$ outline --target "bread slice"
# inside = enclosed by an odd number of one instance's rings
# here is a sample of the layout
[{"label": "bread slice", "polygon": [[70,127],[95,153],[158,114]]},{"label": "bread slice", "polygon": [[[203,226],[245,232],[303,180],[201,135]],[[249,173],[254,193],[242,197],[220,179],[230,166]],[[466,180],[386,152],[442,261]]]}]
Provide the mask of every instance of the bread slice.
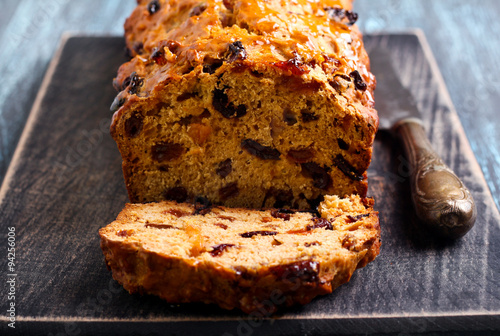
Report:
[{"label": "bread slice", "polygon": [[367,170],[371,159],[373,142],[378,125],[378,117],[374,108],[373,93],[376,83],[370,71],[368,56],[364,48],[350,0],[290,1],[266,0],[205,0],[141,0],[125,25],[127,46],[134,57],[120,67],[114,84],[119,93],[112,107],[114,114],[111,132],[123,157],[123,170],[130,201],[134,203],[164,200],[191,201],[198,196],[205,197],[215,204],[233,207],[266,208],[287,206],[299,209],[315,208],[323,195],[367,195]]},{"label": "bread slice", "polygon": [[209,206],[205,203],[187,204],[170,201],[142,204],[128,204],[114,222],[100,230],[101,245],[108,268],[112,271],[113,277],[131,293],[137,292],[156,295],[172,303],[193,302],[214,303],[225,309],[238,308],[247,313],[264,310],[266,314],[274,313],[279,307],[307,303],[319,295],[331,293],[333,289],[348,281],[356,268],[363,267],[378,255],[380,244],[380,230],[377,213],[373,209],[373,200],[353,196],[343,199],[328,195],[319,207],[320,218],[312,213],[281,209],[253,210]]}]

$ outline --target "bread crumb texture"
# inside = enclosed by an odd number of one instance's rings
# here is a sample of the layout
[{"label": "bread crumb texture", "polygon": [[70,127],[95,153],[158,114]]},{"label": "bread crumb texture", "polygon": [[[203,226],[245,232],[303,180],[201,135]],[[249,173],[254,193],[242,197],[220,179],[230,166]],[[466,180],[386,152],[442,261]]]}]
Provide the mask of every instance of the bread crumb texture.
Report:
[{"label": "bread crumb texture", "polygon": [[154,294],[172,303],[191,302],[214,303],[225,309],[238,308],[248,313],[264,309],[270,314],[279,308],[299,303],[304,305],[318,295],[326,294],[349,280],[355,269],[364,266],[378,255],[380,246],[380,230],[377,213],[373,209],[373,200],[354,196],[344,199],[333,196],[327,198],[320,204],[318,213],[284,209],[253,210],[210,205],[204,201],[192,204],[170,201],[142,204],[128,204],[113,223],[100,230],[101,244],[108,268],[112,271],[114,278],[130,292]]},{"label": "bread crumb texture", "polygon": [[[130,199],[132,203],[168,200],[193,202],[198,197],[204,197],[214,204],[234,207],[315,209],[325,195],[367,195],[367,170],[371,160],[373,140],[378,126],[378,117],[374,109],[373,94],[376,82],[369,68],[369,62],[360,33],[354,23],[358,16],[352,12],[351,1],[341,0],[306,1],[254,0],[248,1],[220,0],[155,0],[140,2],[125,24],[125,36],[131,60],[120,67],[113,84],[119,92],[112,106],[114,114],[111,131],[123,158],[123,170]],[[238,248],[225,248],[225,255]]]}]

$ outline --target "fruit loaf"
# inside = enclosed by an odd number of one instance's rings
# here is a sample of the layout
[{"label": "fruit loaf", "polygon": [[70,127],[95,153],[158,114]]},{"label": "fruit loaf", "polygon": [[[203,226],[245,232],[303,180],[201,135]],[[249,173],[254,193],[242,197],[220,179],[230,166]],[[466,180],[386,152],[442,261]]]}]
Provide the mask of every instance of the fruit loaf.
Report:
[{"label": "fruit loaf", "polygon": [[225,309],[239,308],[247,313],[259,311],[263,314],[273,314],[279,307],[307,303],[318,295],[326,294],[349,280],[355,269],[364,266],[378,255],[380,244],[380,230],[377,212],[373,211],[373,200],[353,196],[343,199],[333,196],[326,196],[318,209],[319,214],[282,209],[252,210],[209,205],[206,200],[192,204],[170,201],[142,204],[128,204],[114,222],[100,230],[101,244],[108,268],[112,271],[113,277],[129,291],[156,295],[172,303],[193,302],[214,303]]},{"label": "fruit loaf", "polygon": [[376,81],[369,70],[369,61],[362,42],[362,37],[355,24],[357,17],[349,0],[290,1],[272,0],[158,0],[140,1],[125,25],[125,36],[131,60],[120,67],[114,85],[119,93],[112,105],[113,117],[111,132],[123,157],[123,171],[130,199],[133,203],[165,200],[192,201],[197,197],[205,197],[213,203],[233,207],[265,208],[287,206],[299,209],[314,209],[325,195],[366,195],[367,187],[366,171],[370,163],[374,137],[379,123],[372,96]]}]

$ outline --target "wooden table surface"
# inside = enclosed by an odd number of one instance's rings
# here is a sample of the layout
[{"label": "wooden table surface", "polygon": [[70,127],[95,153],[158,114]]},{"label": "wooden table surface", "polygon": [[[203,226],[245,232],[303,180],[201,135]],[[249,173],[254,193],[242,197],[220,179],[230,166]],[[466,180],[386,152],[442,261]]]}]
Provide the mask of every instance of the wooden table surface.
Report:
[{"label": "wooden table surface", "polygon": [[[360,14],[359,25],[364,32],[385,31],[398,31],[417,27],[423,30],[429,42],[476,157],[482,169],[497,206],[500,205],[500,133],[500,114],[497,109],[500,104],[500,40],[495,36],[500,29],[500,0],[482,0],[474,2],[462,0],[356,0],[355,10]],[[48,64],[58,45],[62,33],[68,31],[96,34],[123,34],[122,23],[135,6],[136,0],[92,0],[80,1],[58,0],[2,0],[0,14],[0,73],[2,80],[0,87],[0,181],[3,179]]]},{"label": "wooden table surface", "polygon": [[[429,42],[473,150],[482,169],[497,206],[500,204],[500,132],[495,132],[500,126],[500,115],[495,108],[500,102],[500,80],[497,76],[500,68],[500,41],[495,35],[499,30],[500,0],[480,0],[473,5],[463,0],[356,0],[356,9],[360,15],[359,25],[364,32],[385,31],[399,31],[417,27],[423,30]],[[2,80],[0,87],[0,181],[3,179],[47,67],[58,45],[62,33],[68,31],[101,35],[105,34],[122,35],[122,23],[135,6],[136,0],[88,0],[79,2],[66,0],[0,0],[0,73]]]}]

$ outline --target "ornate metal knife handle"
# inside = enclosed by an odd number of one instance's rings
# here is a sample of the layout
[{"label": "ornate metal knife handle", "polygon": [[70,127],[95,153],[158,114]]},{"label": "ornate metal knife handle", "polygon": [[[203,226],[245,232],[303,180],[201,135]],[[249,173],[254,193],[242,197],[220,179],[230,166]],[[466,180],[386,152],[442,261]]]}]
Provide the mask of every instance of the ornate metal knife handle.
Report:
[{"label": "ornate metal knife handle", "polygon": [[392,128],[402,140],[407,158],[411,165],[410,180],[413,201],[418,217],[432,229],[441,235],[450,238],[459,238],[469,231],[474,224],[477,212],[475,203],[469,191],[462,182],[442,160],[433,149],[427,137],[420,120],[413,118],[401,120]]}]

